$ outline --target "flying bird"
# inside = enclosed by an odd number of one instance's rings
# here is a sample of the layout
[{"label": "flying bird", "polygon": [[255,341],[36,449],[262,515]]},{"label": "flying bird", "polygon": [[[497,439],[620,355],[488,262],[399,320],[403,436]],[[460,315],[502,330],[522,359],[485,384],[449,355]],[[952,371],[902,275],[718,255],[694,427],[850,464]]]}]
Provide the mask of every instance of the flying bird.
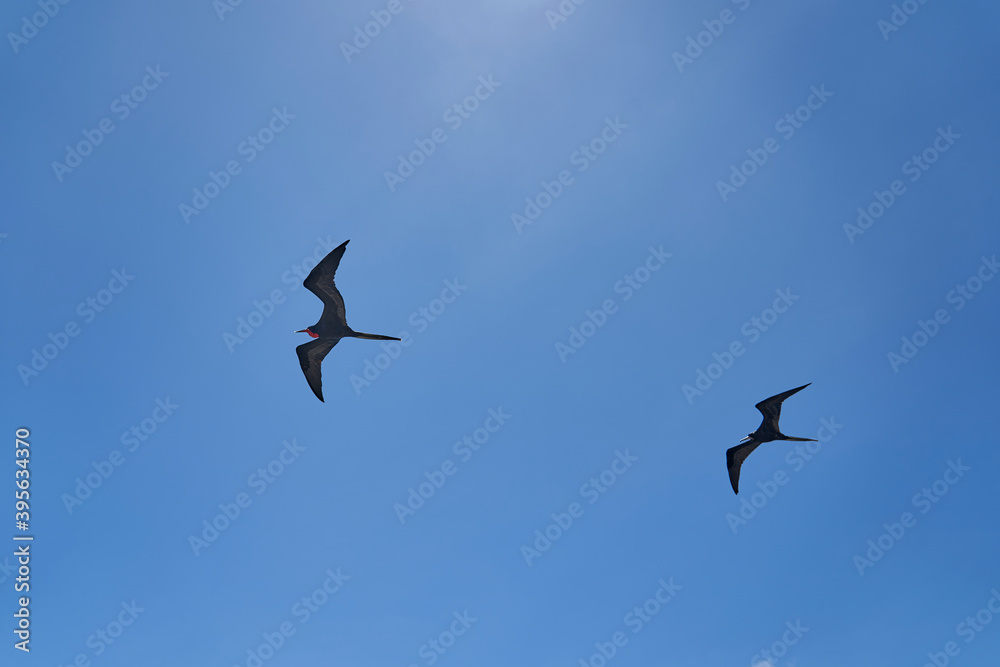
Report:
[{"label": "flying bird", "polygon": [[304,286],[318,297],[324,304],[323,314],[317,323],[295,333],[306,333],[316,340],[301,345],[296,348],[302,370],[310,387],[320,401],[324,401],[322,393],[321,362],[330,351],[342,338],[351,337],[373,340],[388,340],[399,341],[401,338],[357,332],[347,325],[344,301],[334,282],[334,277],[349,240],[333,250],[314,267],[303,282]]},{"label": "flying bird", "polygon": [[751,433],[736,446],[726,451],[727,466],[733,491],[738,494],[738,485],[741,466],[746,459],[760,444],[776,440],[803,441],[817,441],[813,439],[787,436],[780,432],[779,421],[781,406],[782,402],[789,397],[807,387],[811,383],[789,390],[766,399],[756,404],[756,408],[763,414],[763,421],[756,431]]}]

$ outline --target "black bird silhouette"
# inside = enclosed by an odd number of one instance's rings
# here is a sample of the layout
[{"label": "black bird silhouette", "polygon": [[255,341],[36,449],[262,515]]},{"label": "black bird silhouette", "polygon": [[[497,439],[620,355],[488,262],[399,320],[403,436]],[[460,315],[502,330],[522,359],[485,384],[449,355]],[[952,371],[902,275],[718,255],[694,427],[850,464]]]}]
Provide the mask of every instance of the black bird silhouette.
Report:
[{"label": "black bird silhouette", "polygon": [[357,332],[350,328],[346,321],[344,301],[334,282],[334,277],[349,240],[333,250],[313,268],[302,284],[317,296],[325,306],[320,320],[310,327],[294,332],[299,333],[304,332],[317,339],[301,345],[296,348],[302,370],[311,388],[320,401],[324,401],[322,393],[321,362],[334,346],[344,337],[352,337],[373,340],[401,340],[394,337]]},{"label": "black bird silhouette", "polygon": [[733,491],[738,494],[738,485],[741,466],[746,459],[760,444],[776,440],[803,441],[817,441],[813,439],[787,436],[780,432],[779,423],[781,404],[787,398],[810,385],[811,383],[789,390],[766,399],[756,404],[756,408],[763,414],[763,421],[756,431],[751,433],[737,445],[727,450],[726,454],[728,471]]}]

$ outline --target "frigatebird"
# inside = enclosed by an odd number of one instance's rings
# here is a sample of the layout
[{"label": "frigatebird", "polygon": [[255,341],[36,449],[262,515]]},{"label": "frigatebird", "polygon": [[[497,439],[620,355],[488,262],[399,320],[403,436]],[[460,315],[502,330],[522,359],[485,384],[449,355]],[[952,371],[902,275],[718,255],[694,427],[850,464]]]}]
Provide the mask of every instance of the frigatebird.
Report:
[{"label": "frigatebird", "polygon": [[323,314],[317,323],[295,333],[306,333],[316,340],[301,345],[296,348],[302,370],[310,387],[319,399],[325,403],[322,393],[321,362],[334,346],[344,337],[352,337],[373,340],[388,340],[399,341],[401,338],[357,332],[347,325],[344,301],[334,282],[334,277],[349,240],[333,250],[313,268],[303,282],[304,286],[318,297],[324,304]]},{"label": "frigatebird", "polygon": [[785,399],[807,387],[810,383],[797,388],[786,391],[761,401],[754,406],[763,414],[763,421],[756,431],[751,433],[736,446],[726,451],[727,466],[732,487],[735,493],[738,494],[738,485],[741,466],[746,459],[760,444],[776,440],[801,441],[816,441],[815,439],[786,436],[780,432],[779,423],[781,404]]}]

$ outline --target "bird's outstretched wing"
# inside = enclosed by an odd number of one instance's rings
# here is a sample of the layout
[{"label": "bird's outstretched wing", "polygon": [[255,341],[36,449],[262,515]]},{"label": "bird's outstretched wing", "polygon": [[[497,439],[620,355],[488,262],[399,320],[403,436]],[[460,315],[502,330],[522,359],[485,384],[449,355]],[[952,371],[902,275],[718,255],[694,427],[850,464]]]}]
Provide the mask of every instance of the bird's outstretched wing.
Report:
[{"label": "bird's outstretched wing", "polygon": [[778,424],[780,416],[781,405],[784,400],[801,390],[809,386],[811,383],[783,392],[757,403],[755,407],[761,412],[764,418],[762,424],[768,426],[776,432],[780,432]]},{"label": "bird's outstretched wing", "polygon": [[756,440],[749,440],[751,441],[732,447],[726,451],[727,466],[731,483],[734,493],[738,494],[738,486],[741,466],[748,456],[762,443]]},{"label": "bird's outstretched wing", "polygon": [[321,401],[325,402],[322,393],[321,366],[322,361],[340,339],[324,338],[314,340],[296,347],[296,351],[300,361],[300,365],[311,389]]},{"label": "bird's outstretched wing", "polygon": [[302,284],[324,302],[325,307],[322,319],[326,319],[331,313],[342,323],[346,325],[346,315],[344,301],[334,282],[334,277],[349,240],[333,250],[313,268]]}]

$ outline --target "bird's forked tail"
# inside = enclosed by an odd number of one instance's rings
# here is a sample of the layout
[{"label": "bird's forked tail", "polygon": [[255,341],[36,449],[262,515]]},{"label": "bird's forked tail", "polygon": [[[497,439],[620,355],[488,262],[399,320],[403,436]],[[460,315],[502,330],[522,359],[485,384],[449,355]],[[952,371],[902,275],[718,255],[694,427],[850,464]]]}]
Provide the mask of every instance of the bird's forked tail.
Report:
[{"label": "bird's forked tail", "polygon": [[353,332],[352,336],[363,339],[374,340],[386,340],[399,341],[402,339],[394,337],[360,332]]}]

